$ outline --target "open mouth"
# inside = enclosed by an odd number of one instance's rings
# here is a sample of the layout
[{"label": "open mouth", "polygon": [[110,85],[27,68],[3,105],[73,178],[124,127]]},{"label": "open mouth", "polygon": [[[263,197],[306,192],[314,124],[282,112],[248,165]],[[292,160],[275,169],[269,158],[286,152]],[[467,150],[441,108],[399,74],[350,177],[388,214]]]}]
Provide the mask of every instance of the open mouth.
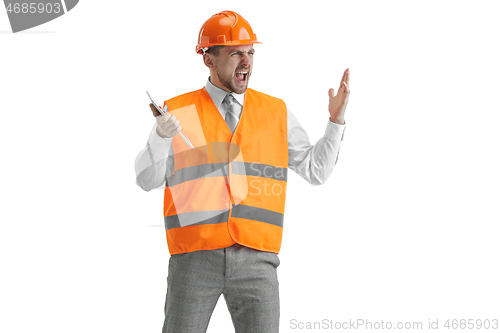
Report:
[{"label": "open mouth", "polygon": [[240,71],[235,74],[235,76],[237,81],[241,84],[245,84],[247,80],[248,74],[248,72],[246,71]]}]

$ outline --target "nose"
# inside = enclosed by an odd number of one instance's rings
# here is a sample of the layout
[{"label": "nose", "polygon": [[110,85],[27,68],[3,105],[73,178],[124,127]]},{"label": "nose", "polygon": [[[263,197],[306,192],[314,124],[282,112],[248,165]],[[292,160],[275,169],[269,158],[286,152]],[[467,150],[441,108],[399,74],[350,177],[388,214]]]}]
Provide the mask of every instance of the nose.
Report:
[{"label": "nose", "polygon": [[242,56],[241,60],[241,64],[242,66],[247,67],[251,65],[251,60],[252,60],[250,56],[246,53],[245,52]]}]

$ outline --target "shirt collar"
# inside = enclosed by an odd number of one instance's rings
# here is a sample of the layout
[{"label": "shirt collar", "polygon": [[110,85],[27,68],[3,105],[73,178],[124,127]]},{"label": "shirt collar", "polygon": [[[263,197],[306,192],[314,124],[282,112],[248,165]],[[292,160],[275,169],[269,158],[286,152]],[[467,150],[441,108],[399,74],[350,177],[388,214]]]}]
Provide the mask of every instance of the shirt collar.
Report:
[{"label": "shirt collar", "polygon": [[[228,92],[225,91],[216,86],[210,81],[210,77],[209,77],[206,84],[205,88],[216,106],[219,110],[222,103]],[[245,93],[241,94],[237,94],[233,92],[231,92],[231,94],[242,107],[243,105]]]}]

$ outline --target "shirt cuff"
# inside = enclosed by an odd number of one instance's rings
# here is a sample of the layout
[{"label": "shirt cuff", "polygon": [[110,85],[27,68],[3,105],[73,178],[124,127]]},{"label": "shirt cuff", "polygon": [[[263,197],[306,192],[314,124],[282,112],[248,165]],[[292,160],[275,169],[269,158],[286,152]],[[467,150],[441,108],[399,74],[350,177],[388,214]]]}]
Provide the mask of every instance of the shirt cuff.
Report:
[{"label": "shirt cuff", "polygon": [[156,131],[157,125],[156,127],[156,123],[152,130],[148,139],[149,147],[150,145],[151,150],[158,153],[163,156],[167,156],[169,151],[170,146],[172,142],[172,138],[163,138],[158,135]]},{"label": "shirt cuff", "polygon": [[325,138],[332,141],[342,141],[346,125],[346,124],[341,125],[328,120],[328,122],[324,136],[324,138]]}]

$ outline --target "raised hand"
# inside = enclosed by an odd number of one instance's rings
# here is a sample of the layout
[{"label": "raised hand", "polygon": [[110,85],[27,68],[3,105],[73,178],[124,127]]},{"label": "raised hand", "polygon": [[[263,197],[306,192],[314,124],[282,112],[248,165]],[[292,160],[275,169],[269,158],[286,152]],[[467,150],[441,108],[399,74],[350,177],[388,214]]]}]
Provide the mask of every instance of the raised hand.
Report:
[{"label": "raised hand", "polygon": [[338,124],[345,124],[344,116],[346,108],[348,103],[350,91],[349,86],[350,73],[349,68],[345,70],[343,75],[337,95],[334,94],[334,89],[330,88],[328,93],[329,95],[329,106],[330,120]]}]

